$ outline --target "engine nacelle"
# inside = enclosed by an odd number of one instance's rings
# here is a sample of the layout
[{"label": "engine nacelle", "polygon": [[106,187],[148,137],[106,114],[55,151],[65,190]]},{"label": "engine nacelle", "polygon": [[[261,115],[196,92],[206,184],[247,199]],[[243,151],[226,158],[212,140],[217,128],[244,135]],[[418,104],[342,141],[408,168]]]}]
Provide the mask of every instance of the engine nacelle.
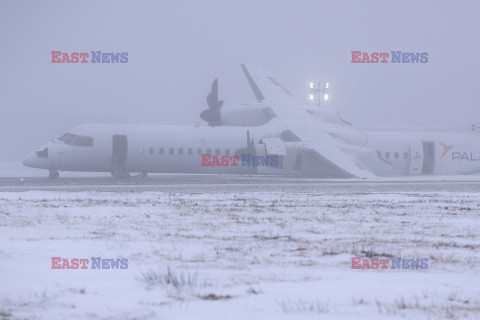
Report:
[{"label": "engine nacelle", "polygon": [[[271,110],[266,104],[260,103],[251,103],[253,104],[231,105],[224,105],[218,115],[219,115],[218,125],[225,126],[239,126],[254,127],[263,125],[269,122],[272,118]],[[324,122],[339,125],[349,125],[351,124],[340,118],[337,111],[325,108],[314,108],[307,106],[299,105],[299,112],[303,109]]]},{"label": "engine nacelle", "polygon": [[[257,103],[237,105],[226,105],[222,108],[224,101],[218,99],[218,77],[213,81],[210,93],[207,96],[207,101],[208,109],[202,111],[200,114],[201,119],[205,121],[211,126],[238,126],[253,127],[260,126],[269,122],[275,116],[273,110],[263,103]],[[303,104],[298,104],[298,110],[305,110],[315,117],[327,123],[339,125],[352,125],[339,117],[338,112],[331,109],[316,107],[316,108]]]},{"label": "engine nacelle", "polygon": [[220,121],[222,126],[238,126],[253,127],[262,125],[268,123],[270,119],[268,117],[264,109],[267,107],[263,104],[254,103],[256,104],[232,105],[225,105],[222,110]]}]

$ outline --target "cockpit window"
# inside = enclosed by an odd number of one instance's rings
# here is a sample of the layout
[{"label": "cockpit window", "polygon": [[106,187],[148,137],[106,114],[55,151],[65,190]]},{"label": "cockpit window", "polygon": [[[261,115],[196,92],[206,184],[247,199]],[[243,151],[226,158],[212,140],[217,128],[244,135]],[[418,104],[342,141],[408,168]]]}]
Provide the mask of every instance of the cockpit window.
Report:
[{"label": "cockpit window", "polygon": [[59,138],[59,140],[67,144],[77,146],[93,146],[93,140],[91,137],[74,135],[75,134],[66,133]]},{"label": "cockpit window", "polygon": [[72,143],[72,145],[81,146],[93,146],[93,140],[91,137],[83,136],[77,136],[75,140]]},{"label": "cockpit window", "polygon": [[64,142],[68,144],[71,144],[76,137],[75,135],[68,133],[67,133],[63,135],[59,138],[59,140]]}]

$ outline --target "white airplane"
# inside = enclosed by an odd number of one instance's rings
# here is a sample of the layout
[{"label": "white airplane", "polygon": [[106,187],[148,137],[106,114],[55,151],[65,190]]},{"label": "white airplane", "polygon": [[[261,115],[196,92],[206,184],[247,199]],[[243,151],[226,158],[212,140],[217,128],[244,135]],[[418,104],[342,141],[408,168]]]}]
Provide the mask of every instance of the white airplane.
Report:
[{"label": "white airplane", "polygon": [[242,68],[257,100],[256,104],[228,108],[221,113],[223,102],[218,100],[218,81],[214,81],[211,92],[207,98],[209,108],[201,113],[201,118],[207,121],[209,126],[135,125],[127,124],[88,124],[75,127],[57,139],[52,140],[27,156],[23,162],[27,166],[49,170],[49,178],[56,179],[59,175],[58,171],[107,172],[118,178],[129,177],[131,173],[234,173],[315,176],[333,178],[369,178],[381,175],[432,175],[471,174],[480,172],[480,140],[476,125],[464,131],[438,130],[394,131],[375,128],[367,129],[357,128],[342,120],[335,111],[324,108],[313,108],[294,98],[261,66],[250,64]]}]

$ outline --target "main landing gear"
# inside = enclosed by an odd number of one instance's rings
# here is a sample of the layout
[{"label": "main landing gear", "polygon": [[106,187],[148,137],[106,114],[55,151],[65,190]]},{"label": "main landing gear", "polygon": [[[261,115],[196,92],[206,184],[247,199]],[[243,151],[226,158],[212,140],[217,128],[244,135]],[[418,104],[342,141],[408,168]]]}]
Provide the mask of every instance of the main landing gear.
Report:
[{"label": "main landing gear", "polygon": [[59,172],[56,170],[49,170],[49,179],[53,180],[57,180],[59,177]]}]

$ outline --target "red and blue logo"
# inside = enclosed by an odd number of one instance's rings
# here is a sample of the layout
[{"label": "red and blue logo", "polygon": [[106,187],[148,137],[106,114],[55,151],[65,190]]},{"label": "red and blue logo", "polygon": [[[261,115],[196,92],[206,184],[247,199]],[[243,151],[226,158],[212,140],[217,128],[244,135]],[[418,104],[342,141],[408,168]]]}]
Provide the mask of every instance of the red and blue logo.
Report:
[{"label": "red and blue logo", "polygon": [[128,269],[128,258],[106,259],[99,257],[91,257],[91,259],[83,258],[75,258],[69,259],[58,257],[51,257],[51,269],[109,269]]},{"label": "red and blue logo", "polygon": [[399,257],[387,258],[373,258],[351,257],[351,269],[401,269],[405,270],[420,269],[428,269],[428,258],[416,259],[407,259]]},{"label": "red and blue logo", "polygon": [[359,51],[351,51],[351,63],[393,63],[399,64],[418,63],[428,63],[428,52],[404,52],[400,51],[382,52],[371,52],[371,53]]},{"label": "red and blue logo", "polygon": [[100,51],[82,52],[73,52],[71,53],[59,51],[51,51],[51,63],[128,63],[128,52],[104,52]]},{"label": "red and blue logo", "polygon": [[257,167],[262,166],[271,167],[275,167],[279,166],[279,156],[276,155],[258,156],[250,154],[244,154],[231,156],[227,155],[222,156],[207,154],[201,154],[202,159],[201,166],[238,166]]}]

